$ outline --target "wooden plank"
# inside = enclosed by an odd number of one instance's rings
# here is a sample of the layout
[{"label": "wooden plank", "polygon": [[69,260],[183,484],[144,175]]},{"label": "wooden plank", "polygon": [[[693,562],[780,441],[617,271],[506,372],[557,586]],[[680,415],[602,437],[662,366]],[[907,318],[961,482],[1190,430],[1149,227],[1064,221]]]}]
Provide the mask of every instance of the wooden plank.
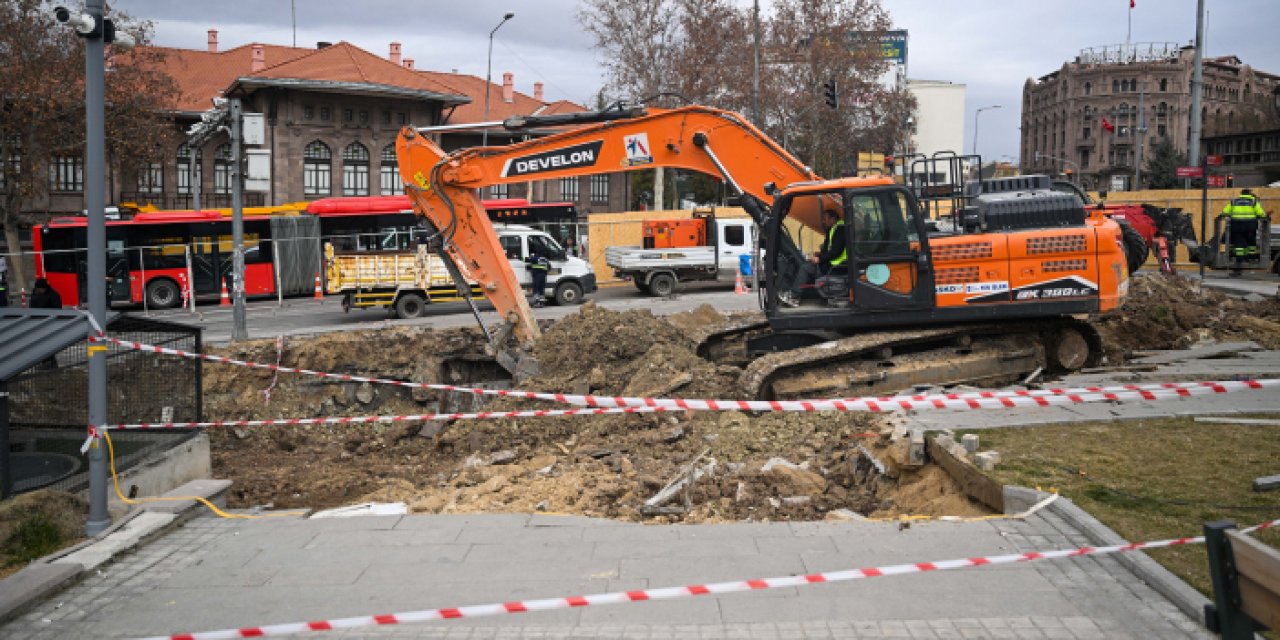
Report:
[{"label": "wooden plank", "polygon": [[1235,562],[1242,603],[1241,609],[1252,618],[1272,629],[1280,629],[1280,551],[1249,536],[1233,530],[1227,532]]},{"label": "wooden plank", "polygon": [[966,494],[999,513],[1004,513],[1003,486],[985,475],[972,466],[959,460],[938,444],[934,438],[929,438],[927,446],[929,457],[936,462],[959,484]]}]

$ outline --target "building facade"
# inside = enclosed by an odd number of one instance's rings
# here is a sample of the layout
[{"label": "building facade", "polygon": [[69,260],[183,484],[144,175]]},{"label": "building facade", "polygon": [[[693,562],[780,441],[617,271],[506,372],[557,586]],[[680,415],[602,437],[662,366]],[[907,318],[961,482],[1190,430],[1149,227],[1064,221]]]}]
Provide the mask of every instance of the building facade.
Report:
[{"label": "building facade", "polygon": [[[460,125],[500,120],[516,115],[544,115],[582,111],[586,108],[568,101],[544,102],[541,83],[533,83],[533,96],[516,90],[513,74],[505,73],[501,85],[471,75],[418,70],[413,59],[403,58],[399,43],[390,43],[388,55],[381,57],[346,42],[318,43],[315,49],[256,43],[220,50],[217,31],[210,29],[205,49],[163,48],[165,69],[180,90],[173,116],[175,141],[159,161],[140,165],[117,161],[108,170],[108,203],[150,204],[162,209],[192,209],[198,193],[201,208],[230,207],[231,173],[230,140],[222,135],[196,149],[183,142],[187,130],[220,97],[240,98],[244,112],[265,115],[266,150],[270,152],[271,178],[268,192],[245,192],[245,206],[281,205],[327,197],[403,194],[393,145],[401,126]],[[629,182],[623,173],[578,178],[493,186],[482,195],[491,198],[528,198],[536,202],[571,201],[582,212],[626,210]],[[84,209],[82,158],[52,159],[49,196],[26,206],[27,211],[63,214]],[[435,133],[436,141],[447,151],[481,144],[481,130]],[[548,132],[511,133],[496,127],[489,132],[489,145],[513,144]],[[489,94],[488,114],[484,107],[486,90]]]},{"label": "building facade", "polygon": [[[964,116],[966,85],[951,82],[908,79],[907,87],[917,102],[917,113],[911,127],[911,147],[907,152],[932,157],[938,153],[946,152],[963,153],[965,125]],[[952,176],[933,176],[933,180],[950,181]],[[903,171],[911,171],[909,167],[903,167]]]},{"label": "building facade", "polygon": [[[1073,173],[1087,190],[1132,185],[1141,156],[1149,157],[1152,146],[1161,139],[1168,139],[1184,155],[1189,147],[1194,48],[1168,42],[1089,48],[1060,69],[1038,79],[1027,79],[1023,91],[1021,129],[1021,168],[1024,173]],[[1280,76],[1254,69],[1233,55],[1203,60],[1202,139],[1280,127]]]}]

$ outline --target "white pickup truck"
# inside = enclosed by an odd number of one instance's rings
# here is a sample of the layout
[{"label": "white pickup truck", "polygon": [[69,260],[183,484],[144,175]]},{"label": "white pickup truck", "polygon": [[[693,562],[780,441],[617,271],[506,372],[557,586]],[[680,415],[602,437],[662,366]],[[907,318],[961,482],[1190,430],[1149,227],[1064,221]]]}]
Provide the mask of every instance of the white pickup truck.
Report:
[{"label": "white pickup truck", "polygon": [[756,232],[753,220],[742,218],[719,219],[711,215],[695,215],[695,219],[701,219],[705,225],[708,244],[693,246],[657,247],[651,248],[628,246],[606,248],[605,255],[607,265],[612,268],[618,277],[630,279],[638,289],[655,296],[666,296],[671,294],[680,282],[717,280],[732,283],[737,275],[741,255],[752,255]]},{"label": "white pickup truck", "polygon": [[[424,315],[427,303],[462,300],[442,259],[423,245],[409,251],[336,253],[331,245],[326,245],[326,287],[329,294],[342,294],[344,309],[356,308],[387,307],[399,318],[413,318]],[[552,266],[547,279],[547,287],[555,303],[563,305],[581,303],[585,295],[597,291],[596,276],[589,262],[569,255],[546,233],[523,225],[495,224],[495,229],[517,279],[523,287],[529,288],[532,282],[524,261],[531,250],[549,258]],[[482,291],[473,286],[472,295],[478,298],[483,297]]]}]

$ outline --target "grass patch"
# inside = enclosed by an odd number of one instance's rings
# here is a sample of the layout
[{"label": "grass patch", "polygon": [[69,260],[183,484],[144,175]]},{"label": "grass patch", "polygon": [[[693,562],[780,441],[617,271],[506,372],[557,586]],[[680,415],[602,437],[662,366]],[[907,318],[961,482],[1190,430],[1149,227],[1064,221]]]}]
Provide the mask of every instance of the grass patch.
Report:
[{"label": "grass patch", "polygon": [[5,546],[4,552],[9,558],[10,563],[26,563],[58,550],[63,546],[66,540],[61,530],[50,518],[41,513],[34,513],[18,523]]},{"label": "grass patch", "polygon": [[[1280,428],[1274,426],[1198,423],[1189,417],[977,431],[983,449],[1000,451],[1003,462],[990,475],[1001,483],[1057,490],[1131,542],[1202,534],[1204,522],[1230,518],[1242,527],[1280,517],[1280,492],[1253,492],[1253,478],[1280,473]],[[1203,545],[1147,551],[1152,558],[1211,598],[1207,559]],[[1280,549],[1280,532],[1275,529],[1259,533],[1259,540]]]},{"label": "grass patch", "polygon": [[31,561],[77,543],[82,539],[87,511],[87,504],[82,500],[68,493],[45,489],[22,494],[0,502],[0,579],[17,571]]}]

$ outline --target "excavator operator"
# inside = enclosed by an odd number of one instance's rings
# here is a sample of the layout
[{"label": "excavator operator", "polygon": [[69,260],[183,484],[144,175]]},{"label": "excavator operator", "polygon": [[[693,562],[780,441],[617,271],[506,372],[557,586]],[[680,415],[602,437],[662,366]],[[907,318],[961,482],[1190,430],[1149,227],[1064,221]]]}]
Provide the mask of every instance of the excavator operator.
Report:
[{"label": "excavator operator", "polygon": [[789,290],[780,292],[779,299],[782,303],[790,307],[799,307],[801,288],[806,284],[815,282],[819,276],[829,274],[834,267],[844,265],[847,261],[847,240],[843,221],[838,211],[830,206],[823,210],[821,219],[826,235],[821,246],[797,272]]}]

